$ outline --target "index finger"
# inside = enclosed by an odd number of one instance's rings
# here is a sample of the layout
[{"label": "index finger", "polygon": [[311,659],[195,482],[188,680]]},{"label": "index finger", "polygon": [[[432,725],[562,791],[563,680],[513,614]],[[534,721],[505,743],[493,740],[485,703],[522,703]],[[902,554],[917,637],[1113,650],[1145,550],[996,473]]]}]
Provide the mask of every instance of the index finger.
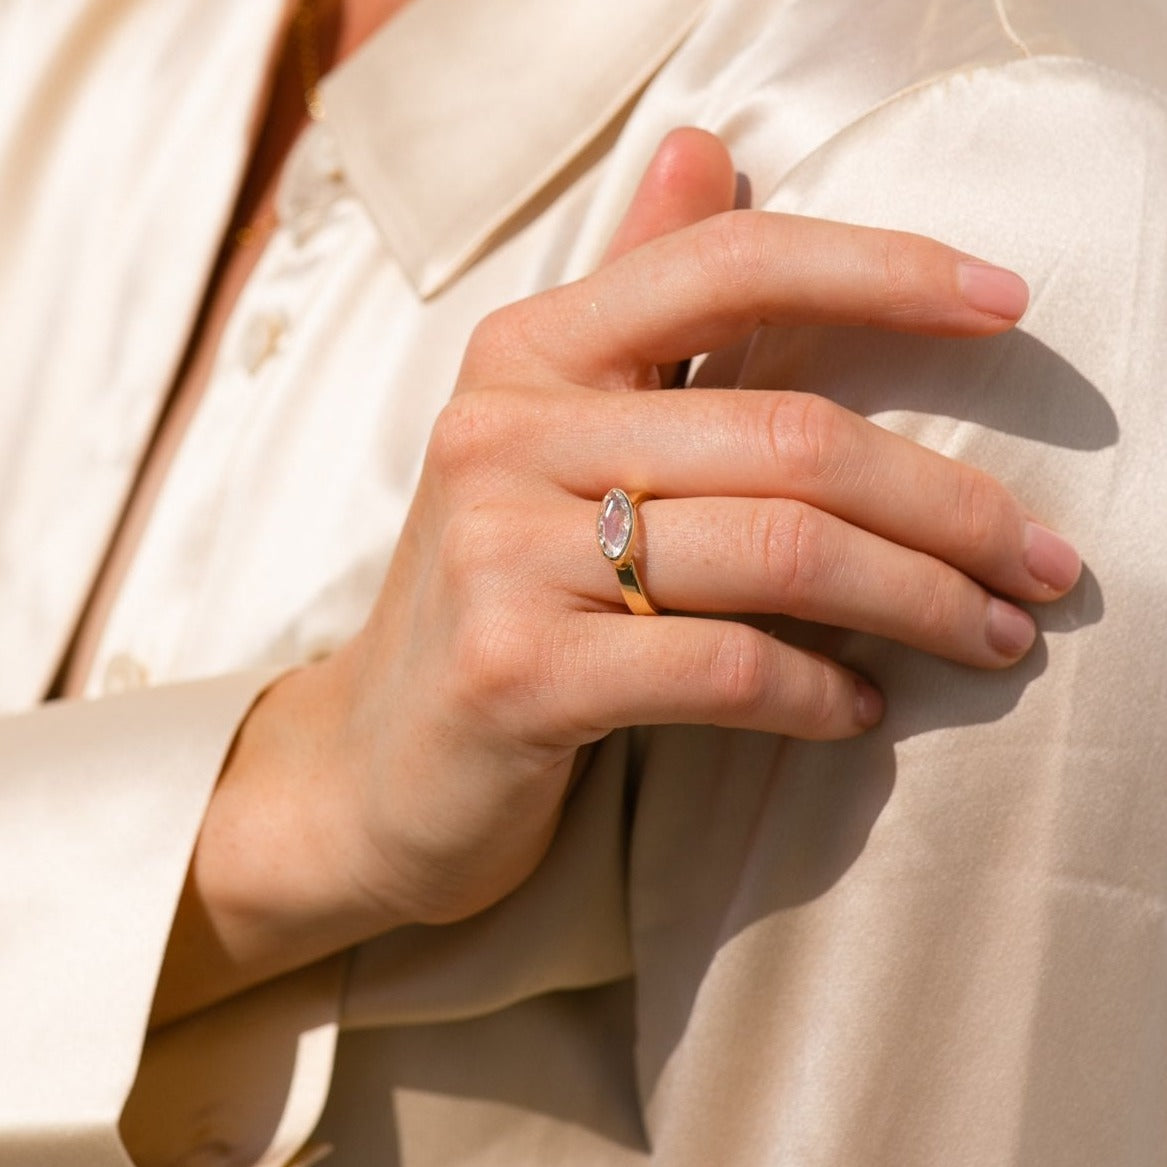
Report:
[{"label": "index finger", "polygon": [[1028,305],[1028,288],[1020,277],[923,236],[774,213],[740,210],[723,213],[648,243],[588,277],[525,302],[526,311],[548,311],[554,327],[523,329],[533,348],[527,356],[545,360],[550,368],[583,384],[643,384],[647,369],[725,347],[764,325],[825,324],[868,326],[940,336],[992,335],[1012,327]]}]

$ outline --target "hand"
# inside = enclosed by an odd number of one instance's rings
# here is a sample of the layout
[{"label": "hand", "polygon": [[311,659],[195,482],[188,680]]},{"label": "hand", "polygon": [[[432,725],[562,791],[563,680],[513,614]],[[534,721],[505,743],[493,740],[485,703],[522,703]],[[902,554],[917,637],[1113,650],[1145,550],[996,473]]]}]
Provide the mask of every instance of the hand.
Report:
[{"label": "hand", "polygon": [[[924,238],[772,214],[728,211],[733,168],[717,140],[690,130],[668,140],[613,247],[618,254],[595,275],[492,314],[474,334],[454,395],[433,433],[421,482],[379,601],[363,632],[333,657],[283,679],[248,718],[201,843],[194,870],[230,961],[268,974],[402,921],[449,922],[487,907],[518,885],[540,861],[557,825],[577,749],[619,726],[663,722],[709,723],[826,739],[861,733],[881,717],[879,693],[839,664],[778,642],[741,621],[703,619],[702,613],[779,613],[885,635],[977,668],[1012,665],[1034,641],[1032,618],[997,595],[1043,602],[1073,586],[1079,559],[990,477],[919,447],[821,398],[785,392],[663,391],[659,367],[736,342],[761,324],[842,323],[957,336],[989,335],[1010,327],[1026,305],[1022,282]],[[646,590],[667,616],[631,616],[594,537],[598,501],[612,485],[653,492],[641,509],[640,565]],[[273,892],[272,840],[285,849]],[[287,876],[289,846],[302,868]]]}]

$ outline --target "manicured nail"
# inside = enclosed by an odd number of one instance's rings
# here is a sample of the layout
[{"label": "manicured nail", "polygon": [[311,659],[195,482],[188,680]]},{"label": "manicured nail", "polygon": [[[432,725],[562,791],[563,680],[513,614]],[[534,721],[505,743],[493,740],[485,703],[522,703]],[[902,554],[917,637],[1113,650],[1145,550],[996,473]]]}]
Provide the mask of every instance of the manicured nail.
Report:
[{"label": "manicured nail", "polygon": [[1057,593],[1065,592],[1074,586],[1081,572],[1081,559],[1074,547],[1063,538],[1042,525],[1032,521],[1027,523],[1024,537],[1023,562],[1034,579],[1044,586]]},{"label": "manicured nail", "polygon": [[868,683],[860,679],[856,679],[855,714],[858,724],[864,729],[872,728],[881,721],[884,713],[885,703],[882,694]]},{"label": "manicured nail", "polygon": [[1025,611],[993,597],[989,602],[987,629],[987,640],[995,651],[1008,658],[1018,658],[1028,651],[1036,638],[1036,627],[1032,618]]},{"label": "manicured nail", "polygon": [[1018,320],[1025,311],[1029,301],[1029,289],[1024,280],[1014,272],[979,261],[969,260],[960,263],[958,267],[958,283],[965,302],[974,310],[1004,319]]}]

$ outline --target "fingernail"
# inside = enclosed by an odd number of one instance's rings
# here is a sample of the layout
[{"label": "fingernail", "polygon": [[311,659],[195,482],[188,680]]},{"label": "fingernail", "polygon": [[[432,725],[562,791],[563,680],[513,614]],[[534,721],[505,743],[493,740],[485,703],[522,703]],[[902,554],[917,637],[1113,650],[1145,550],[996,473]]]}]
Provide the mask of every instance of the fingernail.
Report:
[{"label": "fingernail", "polygon": [[879,723],[882,719],[885,707],[884,699],[881,693],[871,685],[860,679],[856,679],[855,712],[856,720],[863,729],[868,729]]},{"label": "fingernail", "polygon": [[961,293],[967,305],[977,311],[1005,319],[1015,320],[1020,318],[1027,308],[1029,300],[1029,289],[1024,280],[1014,272],[976,260],[967,260],[958,265],[958,281]]},{"label": "fingernail", "polygon": [[1074,547],[1062,537],[1040,524],[1032,521],[1026,525],[1023,549],[1023,562],[1035,580],[1055,592],[1065,592],[1074,586],[1081,572],[1081,559]]},{"label": "fingernail", "polygon": [[1029,650],[1036,636],[1036,627],[1032,618],[1024,611],[1003,601],[994,598],[989,600],[987,631],[987,639],[991,647],[1000,654],[1009,658],[1018,658]]}]

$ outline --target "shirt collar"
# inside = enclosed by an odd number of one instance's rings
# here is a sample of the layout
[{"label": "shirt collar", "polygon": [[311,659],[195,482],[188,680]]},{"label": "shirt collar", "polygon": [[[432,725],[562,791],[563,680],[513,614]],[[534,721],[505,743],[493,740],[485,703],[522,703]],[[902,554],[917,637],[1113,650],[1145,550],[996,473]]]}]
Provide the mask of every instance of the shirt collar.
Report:
[{"label": "shirt collar", "polygon": [[592,142],[657,70],[694,23],[707,0],[417,0],[413,0],[322,83],[323,103],[344,171],[420,295],[431,296],[481,254],[496,233]]}]

